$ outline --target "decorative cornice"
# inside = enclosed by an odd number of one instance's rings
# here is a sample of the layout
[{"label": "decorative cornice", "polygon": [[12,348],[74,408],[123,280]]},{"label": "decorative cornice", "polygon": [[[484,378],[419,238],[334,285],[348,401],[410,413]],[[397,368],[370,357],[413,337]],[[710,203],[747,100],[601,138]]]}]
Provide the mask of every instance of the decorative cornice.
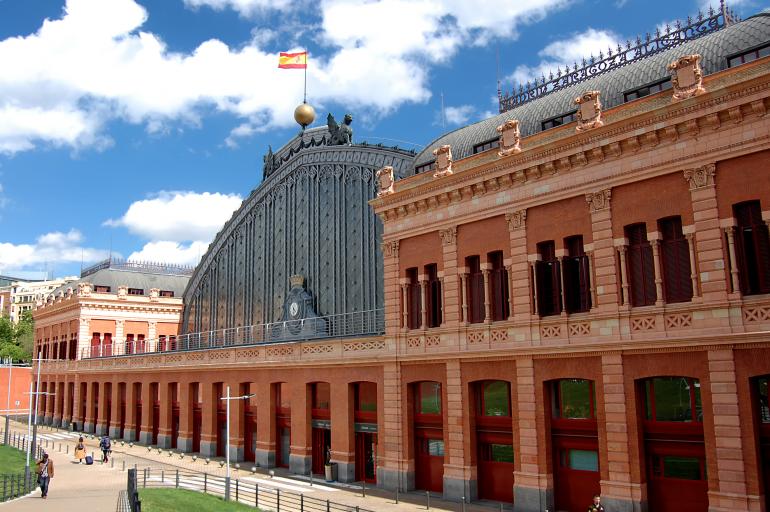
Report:
[{"label": "decorative cornice", "polygon": [[695,190],[703,188],[715,186],[715,173],[716,167],[714,163],[708,164],[697,168],[684,170],[684,178],[688,181],[690,190]]},{"label": "decorative cornice", "polygon": [[610,208],[611,190],[610,188],[592,193],[587,193],[585,196],[587,202],[591,213],[608,209]]}]

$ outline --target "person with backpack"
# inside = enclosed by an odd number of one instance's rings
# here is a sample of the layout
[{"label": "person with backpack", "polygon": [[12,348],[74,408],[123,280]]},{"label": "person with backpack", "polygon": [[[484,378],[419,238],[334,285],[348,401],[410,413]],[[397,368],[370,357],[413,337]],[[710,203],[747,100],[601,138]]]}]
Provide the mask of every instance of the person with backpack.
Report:
[{"label": "person with backpack", "polygon": [[111,441],[108,435],[104,435],[100,441],[99,446],[103,454],[102,463],[107,463],[109,459],[109,456],[111,452]]},{"label": "person with backpack", "polygon": [[80,437],[76,445],[74,454],[74,458],[78,460],[81,465],[86,457],[86,449],[84,443],[84,438]]},{"label": "person with backpack", "polygon": [[46,499],[47,497],[49,484],[54,475],[54,467],[52,459],[50,459],[48,453],[44,453],[42,459],[36,461],[38,480],[41,490],[41,498]]}]

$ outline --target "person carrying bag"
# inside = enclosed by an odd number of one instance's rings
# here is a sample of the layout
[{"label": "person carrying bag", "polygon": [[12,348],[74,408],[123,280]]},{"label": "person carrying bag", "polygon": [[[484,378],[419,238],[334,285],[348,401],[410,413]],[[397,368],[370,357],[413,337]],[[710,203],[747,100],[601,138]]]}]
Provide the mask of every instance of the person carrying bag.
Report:
[{"label": "person carrying bag", "polygon": [[74,458],[82,464],[84,459],[86,456],[86,450],[83,437],[80,437],[76,445],[75,449]]},{"label": "person carrying bag", "polygon": [[41,489],[41,496],[43,499],[47,499],[49,484],[54,475],[54,465],[52,460],[47,453],[44,453],[42,459],[36,462],[37,467],[38,483]]}]

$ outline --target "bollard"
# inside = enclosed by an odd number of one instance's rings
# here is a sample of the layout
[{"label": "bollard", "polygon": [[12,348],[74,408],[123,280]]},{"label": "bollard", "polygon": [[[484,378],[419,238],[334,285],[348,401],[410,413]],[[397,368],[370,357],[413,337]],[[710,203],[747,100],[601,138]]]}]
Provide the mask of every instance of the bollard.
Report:
[{"label": "bollard", "polygon": [[207,473],[204,473],[204,489],[203,491],[205,495],[207,491]]},{"label": "bollard", "polygon": [[426,509],[429,510],[430,510],[430,491],[426,491]]},{"label": "bollard", "polygon": [[326,512],[330,512],[330,502],[328,498],[326,501]]},{"label": "bollard", "polygon": [[466,500],[465,496],[462,496],[462,512],[466,512]]},{"label": "bollard", "polygon": [[69,445],[66,445],[65,449],[65,453],[68,454],[69,454]]},{"label": "bollard", "polygon": [[362,482],[362,497],[366,498],[366,483],[365,478]]},{"label": "bollard", "polygon": [[235,484],[235,501],[238,502],[239,500],[239,481],[240,480],[236,479]]},{"label": "bollard", "polygon": [[161,482],[164,483],[164,474],[165,472],[163,468],[161,471]]},{"label": "bollard", "polygon": [[255,507],[258,507],[259,505],[259,490],[258,483],[255,483]]},{"label": "bollard", "polygon": [[313,484],[313,472],[311,468],[310,475],[310,485],[312,488]]},{"label": "bollard", "polygon": [[397,485],[395,492],[395,503],[398,504],[399,502],[399,486]]},{"label": "bollard", "polygon": [[146,488],[147,473],[147,469],[146,467],[143,471],[143,488]]},{"label": "bollard", "polygon": [[304,494],[300,494],[300,512],[304,512]]},{"label": "bollard", "polygon": [[122,462],[122,467],[121,471],[125,471],[125,458]]},{"label": "bollard", "polygon": [[175,488],[179,489],[179,469],[176,469],[175,484]]},{"label": "bollard", "polygon": [[503,504],[501,503],[499,504],[500,510],[500,512],[503,512]]},{"label": "bollard", "polygon": [[280,512],[280,489],[276,488],[276,504],[277,512]]}]

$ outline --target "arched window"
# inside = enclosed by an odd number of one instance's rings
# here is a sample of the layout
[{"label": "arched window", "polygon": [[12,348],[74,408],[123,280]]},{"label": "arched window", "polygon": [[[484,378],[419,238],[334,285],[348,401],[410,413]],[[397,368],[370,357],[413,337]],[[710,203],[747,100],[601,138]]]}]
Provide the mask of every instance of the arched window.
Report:
[{"label": "arched window", "polygon": [[654,422],[702,422],[702,406],[699,380],[687,377],[657,377],[644,380],[645,402],[645,419]]}]

